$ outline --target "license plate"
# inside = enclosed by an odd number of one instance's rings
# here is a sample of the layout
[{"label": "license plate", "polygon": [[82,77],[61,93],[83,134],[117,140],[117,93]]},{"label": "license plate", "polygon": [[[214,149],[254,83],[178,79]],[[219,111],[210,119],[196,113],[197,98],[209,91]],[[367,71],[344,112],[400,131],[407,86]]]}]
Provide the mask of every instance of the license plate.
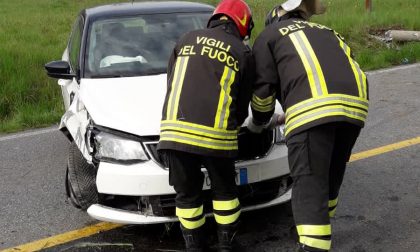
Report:
[{"label": "license plate", "polygon": [[[235,180],[237,185],[244,185],[248,184],[248,172],[247,168],[238,168],[240,169],[236,169],[236,176]],[[205,176],[204,184],[208,187],[211,187],[211,181],[209,176],[207,172],[203,172]]]},{"label": "license plate", "polygon": [[237,170],[237,174],[236,179],[237,185],[243,185],[248,184],[248,172],[247,168],[241,168]]}]

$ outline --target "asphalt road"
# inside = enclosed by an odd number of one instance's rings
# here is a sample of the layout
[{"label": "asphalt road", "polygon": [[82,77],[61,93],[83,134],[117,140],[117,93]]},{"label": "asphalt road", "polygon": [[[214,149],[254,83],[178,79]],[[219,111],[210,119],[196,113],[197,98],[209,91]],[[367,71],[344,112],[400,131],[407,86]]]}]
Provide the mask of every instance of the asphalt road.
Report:
[{"label": "asphalt road", "polygon": [[[420,251],[420,154],[420,144],[410,147],[354,162],[349,165],[342,191],[337,216],[333,223],[333,251],[357,252],[372,251],[380,252]],[[0,136],[0,250],[83,227],[95,223],[87,214],[72,207],[65,198],[64,177],[68,145],[67,141],[61,134],[53,129],[46,129],[15,135]],[[402,68],[370,73],[371,105],[367,126],[363,131],[354,152],[359,152],[420,136],[420,64]],[[176,226],[168,231],[164,225],[151,226],[127,226],[48,249],[44,251],[152,251],[159,248],[163,251],[182,248],[182,239]],[[241,232],[237,237],[245,247],[244,251],[293,251],[294,243],[290,238],[289,229],[293,223],[289,204],[261,210],[243,215]],[[214,241],[214,236],[208,238]]]}]

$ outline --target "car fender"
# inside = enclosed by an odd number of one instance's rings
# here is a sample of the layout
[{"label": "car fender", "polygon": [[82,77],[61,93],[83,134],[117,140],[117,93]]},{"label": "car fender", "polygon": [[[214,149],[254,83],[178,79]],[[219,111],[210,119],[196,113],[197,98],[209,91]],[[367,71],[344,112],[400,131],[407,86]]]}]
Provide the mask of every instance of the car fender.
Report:
[{"label": "car fender", "polygon": [[86,144],[86,134],[87,128],[90,122],[89,114],[85,107],[83,103],[80,99],[78,94],[75,94],[74,101],[66,112],[61,119],[59,129],[64,132],[68,132],[72,139],[76,144],[81,152],[83,156],[88,162],[88,163],[92,163],[92,158]]}]

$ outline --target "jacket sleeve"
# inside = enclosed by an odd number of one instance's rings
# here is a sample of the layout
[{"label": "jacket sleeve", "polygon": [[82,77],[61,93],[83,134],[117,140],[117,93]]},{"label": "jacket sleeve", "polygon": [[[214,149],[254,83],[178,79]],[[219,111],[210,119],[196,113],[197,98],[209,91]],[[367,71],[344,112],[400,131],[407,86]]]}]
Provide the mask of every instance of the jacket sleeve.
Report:
[{"label": "jacket sleeve", "polygon": [[274,113],[276,104],[276,88],[279,84],[279,79],[277,71],[277,67],[269,40],[266,32],[263,32],[256,41],[253,48],[256,68],[256,78],[253,87],[253,92],[251,105],[254,123],[259,125],[268,123]]},{"label": "jacket sleeve", "polygon": [[242,72],[240,82],[241,88],[240,86],[238,97],[238,103],[237,115],[238,125],[242,125],[248,116],[249,106],[252,94],[252,86],[255,80],[255,63],[250,48],[245,57],[245,63],[243,69],[241,69]]}]

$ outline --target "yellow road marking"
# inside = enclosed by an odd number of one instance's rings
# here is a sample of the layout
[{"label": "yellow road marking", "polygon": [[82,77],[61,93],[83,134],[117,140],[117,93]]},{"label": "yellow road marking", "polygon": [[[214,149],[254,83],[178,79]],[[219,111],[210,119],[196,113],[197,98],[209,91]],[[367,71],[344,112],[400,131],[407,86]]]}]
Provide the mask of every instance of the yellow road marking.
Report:
[{"label": "yellow road marking", "polygon": [[[29,243],[0,251],[1,252],[15,252],[19,251],[30,252],[38,251],[44,249],[63,244],[99,233],[115,229],[125,225],[101,222],[94,225],[88,226],[84,228],[68,232]],[[351,155],[350,163],[356,161],[383,154],[397,150],[420,144],[420,136],[415,138],[411,139],[388,145],[362,152]]]},{"label": "yellow road marking", "polygon": [[404,148],[406,148],[415,145],[420,144],[420,137],[416,137],[411,139],[392,144],[381,147],[366,151],[351,155],[350,162],[352,162],[360,160],[379,155]]},{"label": "yellow road marking", "polygon": [[94,225],[88,226],[84,228],[68,232],[36,241],[15,247],[3,250],[0,252],[15,252],[19,251],[26,252],[30,252],[37,251],[66,243],[93,235],[102,232],[107,231],[123,226],[122,224],[117,224],[101,222]]}]

